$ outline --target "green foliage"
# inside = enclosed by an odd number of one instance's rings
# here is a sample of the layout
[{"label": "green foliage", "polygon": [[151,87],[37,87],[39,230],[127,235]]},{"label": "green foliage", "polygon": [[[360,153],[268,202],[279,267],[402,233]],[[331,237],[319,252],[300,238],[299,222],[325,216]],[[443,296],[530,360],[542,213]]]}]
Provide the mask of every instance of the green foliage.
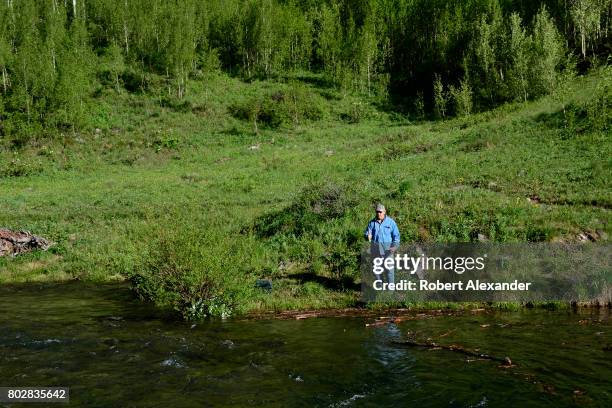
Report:
[{"label": "green foliage", "polygon": [[[1,225],[34,230],[59,242],[57,252],[41,254],[40,259],[2,261],[1,281],[130,278],[138,294],[189,319],[235,314],[249,309],[354,305],[359,249],[373,198],[385,200],[401,228],[403,241],[449,241],[525,241],[576,240],[580,233],[606,241],[610,233],[609,213],[610,143],[612,87],[608,68],[592,76],[574,78],[572,53],[580,54],[580,72],[609,53],[612,1],[590,0],[516,2],[496,0],[329,0],[324,2],[283,0],[78,0],[76,13],[71,2],[25,0],[0,3],[0,179]],[[415,110],[420,119],[430,112],[445,119],[454,114],[462,118],[412,125],[388,109]],[[269,294],[253,293],[254,279],[270,276],[282,282]],[[526,101],[479,113],[512,100]],[[261,143],[261,149],[247,150],[252,143]],[[315,182],[325,177],[336,180],[330,183]],[[252,125],[258,135],[244,131]]]},{"label": "green foliage", "polygon": [[92,62],[94,57],[88,43],[88,34],[86,30],[85,23],[82,19],[77,18],[72,21],[66,48],[61,55],[58,72],[57,81],[54,92],[53,104],[55,120],[60,125],[81,127],[85,124],[87,117],[85,105],[87,95],[91,93],[93,70]]},{"label": "green foliage", "polygon": [[[76,13],[71,2],[25,0],[17,2],[0,2],[0,82],[2,134],[20,147],[35,139],[88,130],[95,99],[106,87],[133,92],[151,92],[182,100],[191,86],[203,86],[219,69],[244,79],[282,79],[306,72],[324,75],[318,86],[333,87],[343,95],[353,94],[376,99],[383,106],[407,111],[416,110],[419,118],[431,113],[444,118],[452,109],[444,104],[444,89],[459,85],[467,77],[472,99],[470,111],[482,111],[512,100],[524,101],[553,92],[560,84],[560,70],[568,68],[567,52],[581,53],[583,67],[605,58],[611,34],[612,0],[533,1],[528,4],[495,0],[388,0],[307,2],[272,0],[183,0],[175,3],[162,0],[85,0],[76,2]],[[264,125],[279,126],[282,122],[303,120],[294,112],[276,114],[276,106],[262,98],[252,103],[253,111],[262,111]],[[348,120],[357,124],[359,115],[348,112]],[[164,76],[160,84],[150,84],[151,77]],[[251,114],[255,128],[258,114]]]},{"label": "green foliage", "polygon": [[175,137],[168,135],[168,136],[156,138],[151,144],[154,148],[156,152],[160,152],[162,149],[166,149],[175,150],[180,146],[180,140]]},{"label": "green foliage", "polygon": [[[525,101],[552,92],[559,84],[559,72],[565,67],[567,32],[564,39],[560,33],[560,28],[567,29],[551,17],[548,7],[531,7],[529,14],[522,8],[492,0],[491,1],[467,2],[440,1],[426,2],[416,1],[409,5],[395,4],[388,9],[380,8],[390,22],[386,32],[390,39],[390,53],[385,53],[386,67],[391,71],[392,97],[409,99],[403,105],[410,106],[423,94],[426,107],[438,117],[443,117],[438,106],[443,105],[443,89],[452,85],[460,84],[463,78],[468,78],[468,83],[472,91],[472,110],[480,111],[511,100]],[[561,14],[557,8],[554,8],[556,18]]]},{"label": "green foliage", "polygon": [[290,206],[282,210],[263,215],[253,225],[252,229],[259,237],[271,237],[277,235],[292,235],[298,237],[308,234],[315,234],[323,223],[343,217],[357,204],[355,193],[343,187],[333,183],[323,183],[315,184],[305,187]]},{"label": "green foliage", "polygon": [[567,107],[565,115],[566,123],[571,125],[568,130],[570,135],[574,135],[577,132],[581,133],[587,130],[603,132],[609,132],[612,128],[612,69],[608,67],[602,71],[601,79],[595,88],[591,97],[585,100],[576,101],[572,103]]},{"label": "green foliage", "polygon": [[366,93],[370,95],[374,92],[380,94],[384,92],[379,85],[386,82],[386,78],[382,71],[389,44],[381,38],[382,16],[376,14],[373,4],[366,2],[345,2],[340,1],[322,5],[317,11],[314,25],[318,30],[316,54],[328,79],[338,87],[346,92],[351,90]]},{"label": "green foliage", "polygon": [[361,235],[358,231],[343,224],[359,201],[354,190],[329,182],[312,184],[302,189],[291,205],[279,211],[270,212],[260,217],[243,232],[252,231],[259,237],[267,239],[269,245],[277,251],[279,255],[297,262],[307,263],[314,272],[323,276],[331,276],[339,287],[350,287],[358,274],[359,246]]},{"label": "green foliage", "polygon": [[[3,133],[15,140],[23,141],[32,138],[32,129],[40,129],[44,124],[52,128],[82,126],[86,117],[85,100],[92,86],[92,70],[94,57],[88,42],[88,35],[83,17],[78,14],[68,20],[65,6],[57,2],[46,2],[38,4],[30,1],[15,3],[6,9],[2,10],[9,19],[15,19],[14,29],[0,34],[0,62],[3,78],[3,90],[7,100],[6,108],[9,124],[3,127]],[[33,24],[40,19],[41,25]]]},{"label": "green foliage", "polygon": [[563,41],[556,28],[546,8],[542,8],[540,12],[535,16],[533,39],[533,54],[530,65],[531,69],[530,86],[533,94],[537,96],[549,94],[554,91],[558,83],[559,71],[559,67],[564,60],[565,52]]},{"label": "green foliage", "polygon": [[196,17],[196,3],[189,1],[182,1],[174,4],[174,10],[170,14],[169,18],[172,29],[169,31],[168,52],[168,65],[171,71],[178,98],[181,99],[185,96],[187,81],[190,74],[194,69],[196,56],[197,37],[195,15]]},{"label": "green foliage", "polygon": [[598,34],[601,29],[601,18],[602,14],[605,10],[605,6],[611,6],[602,0],[572,0],[570,3],[570,14],[576,28],[576,32],[579,36],[581,55],[586,59],[588,43],[592,40],[594,36]]},{"label": "green foliage", "polygon": [[197,320],[208,316],[225,318],[236,312],[240,312],[251,289],[248,280],[244,279],[244,265],[241,265],[240,248],[233,248],[223,244],[223,237],[213,233],[214,228],[198,228],[193,225],[174,225],[170,228],[160,224],[151,231],[150,240],[132,270],[127,274],[136,292],[142,298],[153,302],[160,307],[169,308],[181,313],[186,320]]},{"label": "green foliage", "polygon": [[507,47],[507,37],[505,33],[505,26],[500,5],[494,1],[490,10],[482,14],[475,28],[475,33],[471,45],[472,52],[470,67],[473,76],[472,85],[476,93],[475,100],[477,106],[482,107],[491,106],[505,99],[503,75],[507,68],[504,54]]},{"label": "green foliage", "polygon": [[290,125],[294,126],[302,123],[306,121],[313,121],[320,120],[324,114],[323,103],[320,96],[319,96],[304,86],[293,82],[287,89],[282,89],[259,96],[250,98],[244,102],[230,106],[230,112],[237,118],[253,123],[256,132],[260,124],[265,127],[274,128]]},{"label": "green foliage", "polygon": [[458,116],[465,116],[469,115],[472,111],[473,104],[472,95],[472,90],[467,80],[462,80],[459,87],[451,86],[449,88],[449,92],[451,99],[453,103],[455,114]]},{"label": "green foliage", "polygon": [[320,32],[317,39],[318,46],[316,50],[318,57],[322,62],[323,68],[326,76],[341,87],[346,85],[347,69],[342,57],[343,47],[343,40],[342,27],[339,23],[340,13],[338,3],[334,3],[330,6],[324,5],[318,10],[318,24]]},{"label": "green foliage", "polygon": [[[370,204],[381,199],[399,226],[404,243],[423,241],[576,241],[585,235],[606,243],[611,233],[608,210],[612,204],[608,187],[611,168],[609,71],[598,70],[586,76],[568,77],[556,86],[566,83],[564,100],[568,118],[574,119],[565,125],[558,97],[505,105],[488,112],[473,112],[467,117],[413,124],[380,110],[376,100],[360,100],[355,97],[321,99],[321,109],[331,115],[293,128],[266,129],[255,135],[226,111],[228,106],[241,103],[253,95],[272,95],[277,91],[289,92],[289,85],[275,81],[245,81],[224,74],[207,77],[204,83],[189,80],[189,96],[179,101],[166,77],[144,71],[149,89],[138,93],[116,92],[112,82],[96,96],[90,130],[51,140],[37,139],[17,150],[4,143],[0,146],[0,225],[16,229],[26,229],[58,242],[57,252],[43,252],[40,257],[5,259],[0,266],[0,281],[15,282],[81,279],[99,281],[124,279],[129,273],[143,297],[175,310],[188,318],[251,311],[355,306],[358,298],[359,251],[363,241],[363,229],[372,215]],[[355,101],[375,119],[348,124],[339,118],[341,112],[350,112]],[[305,77],[306,89],[316,94],[327,90],[317,88],[321,74]],[[272,292],[251,289],[256,279],[273,279]],[[470,82],[479,73],[469,70]],[[258,142],[260,149],[248,150]]]},{"label": "green foliage", "polygon": [[37,174],[42,172],[44,167],[41,161],[30,157],[23,157],[15,153],[11,159],[3,160],[0,164],[0,178],[7,177],[22,177]]},{"label": "green foliage", "polygon": [[126,66],[125,65],[124,58],[120,46],[116,43],[112,43],[105,51],[101,58],[101,63],[100,74],[108,74],[110,81],[115,87],[116,91],[120,93],[121,85],[120,77],[124,71]]},{"label": "green foliage", "polygon": [[325,288],[320,284],[316,282],[305,282],[300,288],[300,293],[302,296],[315,297],[321,297],[325,295]]},{"label": "green foliage", "polygon": [[444,89],[444,87],[439,75],[436,75],[434,82],[434,101],[435,111],[438,118],[445,118],[447,114],[448,98],[447,92]]},{"label": "green foliage", "polygon": [[135,69],[131,67],[127,67],[121,74],[119,79],[123,84],[124,88],[128,91],[134,93],[140,93],[148,91],[150,88],[150,75],[140,70]]},{"label": "green foliage", "polygon": [[372,117],[373,114],[371,106],[368,105],[360,101],[357,101],[350,103],[349,108],[340,114],[340,119],[350,124],[356,124],[368,119]]},{"label": "green foliage", "polygon": [[529,97],[529,62],[530,64],[529,54],[531,46],[531,38],[523,27],[521,18],[517,13],[513,13],[510,17],[510,39],[509,50],[511,61],[511,67],[508,74],[511,92],[515,99],[521,99],[526,102]]},{"label": "green foliage", "polygon": [[416,97],[414,101],[414,111],[416,115],[416,117],[420,120],[424,119],[425,115],[425,104],[423,95],[419,93]]}]

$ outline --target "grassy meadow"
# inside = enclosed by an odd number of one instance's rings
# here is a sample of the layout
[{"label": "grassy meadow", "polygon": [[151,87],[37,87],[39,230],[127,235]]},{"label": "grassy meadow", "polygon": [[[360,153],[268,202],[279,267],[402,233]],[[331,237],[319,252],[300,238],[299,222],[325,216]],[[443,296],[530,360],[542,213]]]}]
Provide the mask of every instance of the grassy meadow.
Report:
[{"label": "grassy meadow", "polygon": [[[185,317],[277,310],[346,307],[357,305],[359,286],[358,257],[365,225],[372,216],[372,203],[382,200],[400,228],[403,242],[469,242],[486,239],[494,242],[610,240],[612,163],[611,122],[612,76],[609,67],[575,79],[556,93],[531,102],[506,104],[489,111],[446,120],[400,115],[375,100],[338,92],[314,74],[292,75],[276,80],[247,82],[221,73],[189,84],[189,92],[182,101],[168,97],[161,79],[144,93],[102,87],[87,107],[93,112],[87,131],[62,130],[56,138],[33,139],[19,149],[4,143],[0,150],[0,227],[32,231],[57,243],[48,251],[0,259],[0,283],[82,280],[99,282],[130,280],[141,297],[182,312]],[[274,289],[269,293],[254,287],[257,279],[272,279]]]}]

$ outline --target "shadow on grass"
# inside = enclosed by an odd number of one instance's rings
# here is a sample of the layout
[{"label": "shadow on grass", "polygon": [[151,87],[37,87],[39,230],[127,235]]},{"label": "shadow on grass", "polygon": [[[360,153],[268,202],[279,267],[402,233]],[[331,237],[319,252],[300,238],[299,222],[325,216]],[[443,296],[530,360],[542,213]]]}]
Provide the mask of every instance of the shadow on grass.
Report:
[{"label": "shadow on grass", "polygon": [[321,276],[315,274],[311,272],[302,272],[304,273],[293,274],[288,277],[298,280],[302,284],[308,282],[314,282],[330,290],[338,291],[345,290],[350,290],[359,291],[361,287],[359,284],[355,283],[353,278],[346,276],[339,279]]},{"label": "shadow on grass", "polygon": [[542,124],[548,128],[553,129],[561,129],[566,127],[568,119],[564,114],[562,110],[561,110],[550,113],[541,113],[536,116],[535,121]]},{"label": "shadow on grass", "polygon": [[316,88],[323,89],[333,89],[335,84],[322,76],[297,75],[291,79],[294,79],[310,85]]}]

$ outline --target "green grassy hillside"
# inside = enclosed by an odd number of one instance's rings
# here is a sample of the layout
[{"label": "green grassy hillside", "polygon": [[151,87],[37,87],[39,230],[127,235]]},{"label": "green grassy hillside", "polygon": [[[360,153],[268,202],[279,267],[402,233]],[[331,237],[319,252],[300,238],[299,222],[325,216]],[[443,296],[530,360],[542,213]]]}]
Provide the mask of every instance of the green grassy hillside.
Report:
[{"label": "green grassy hillside", "polygon": [[[553,241],[608,240],[611,233],[612,177],[612,76],[609,68],[575,80],[554,95],[527,104],[508,104],[491,111],[445,121],[409,120],[373,102],[335,92],[310,75],[279,82],[245,82],[226,76],[215,76],[190,84],[191,94],[179,102],[150,93],[139,94],[103,89],[91,103],[95,112],[88,132],[66,131],[55,140],[32,140],[24,146],[1,145],[0,161],[0,227],[29,230],[57,242],[50,251],[0,259],[0,283],[78,279],[100,281],[130,278],[144,297],[181,310],[189,316],[251,310],[349,306],[357,301],[358,256],[362,230],[372,214],[372,202],[383,201],[400,227],[403,241]],[[268,294],[252,288],[256,278],[273,278],[274,290]]]}]

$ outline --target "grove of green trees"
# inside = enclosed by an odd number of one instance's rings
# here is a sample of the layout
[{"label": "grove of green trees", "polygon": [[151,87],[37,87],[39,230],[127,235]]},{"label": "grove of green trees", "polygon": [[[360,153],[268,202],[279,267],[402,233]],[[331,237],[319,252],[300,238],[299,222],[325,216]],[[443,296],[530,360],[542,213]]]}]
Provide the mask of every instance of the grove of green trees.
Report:
[{"label": "grove of green trees", "polygon": [[560,85],[563,71],[584,70],[593,65],[607,63],[612,50],[612,0],[0,0],[0,137],[39,131],[46,128],[73,128],[86,125],[88,100],[100,85],[137,92],[147,88],[147,74],[161,75],[167,82],[172,96],[180,99],[189,93],[189,79],[205,81],[208,73],[220,71],[246,79],[273,78],[309,71],[320,74],[326,84],[340,90],[380,98],[396,108],[441,117],[467,114],[513,100],[528,100],[550,92]]}]

